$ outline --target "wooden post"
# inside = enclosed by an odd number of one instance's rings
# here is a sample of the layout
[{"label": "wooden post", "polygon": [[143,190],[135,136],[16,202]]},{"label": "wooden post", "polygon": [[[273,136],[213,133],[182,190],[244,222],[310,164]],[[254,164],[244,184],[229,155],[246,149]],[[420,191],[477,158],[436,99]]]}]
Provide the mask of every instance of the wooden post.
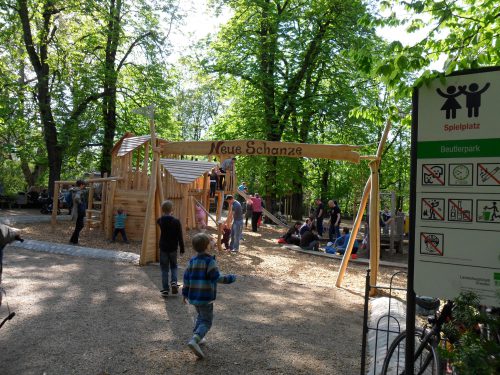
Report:
[{"label": "wooden post", "polygon": [[222,190],[218,190],[216,191],[217,201],[216,218],[217,222],[220,222],[221,220],[222,209],[223,203],[224,194]]},{"label": "wooden post", "polygon": [[148,188],[148,177],[149,157],[149,143],[145,143],[144,148],[144,156],[142,173],[142,177],[143,181],[142,180],[141,187],[145,190],[149,189]]},{"label": "wooden post", "polygon": [[366,206],[371,189],[371,178],[369,178],[366,183],[358,211],[357,215],[354,222],[349,242],[343,257],[342,261],[337,278],[336,284],[337,288],[341,286],[347,267],[351,254],[354,243],[356,239]]},{"label": "wooden post", "polygon": [[[100,221],[101,219],[100,225],[100,229],[104,231],[104,226],[106,211],[106,207],[107,191],[109,187],[109,181],[104,181],[106,182],[102,182],[101,197],[100,202],[100,212],[101,210],[100,217]],[[105,173],[104,177],[107,177],[107,173]]]},{"label": "wooden post", "polygon": [[[156,224],[156,219],[155,221],[155,250],[156,248],[155,255],[155,261],[159,261],[160,257],[160,251],[159,246],[158,246],[161,234],[161,230],[159,226],[157,225]],[[162,213],[161,209],[161,205],[163,202],[163,192],[160,194],[155,194],[155,219],[160,217],[161,217]],[[159,179],[161,179],[161,175],[159,175]]]},{"label": "wooden post", "polygon": [[[379,143],[376,156],[377,156],[377,160],[372,160],[369,164],[371,172],[370,210],[369,227],[370,232],[369,236],[370,242],[370,266],[371,270],[370,279],[370,285],[376,285],[378,273],[380,257],[380,225],[379,218],[380,212],[379,201],[379,176],[378,172],[380,165],[383,150],[391,127],[391,123],[388,119],[382,137]],[[373,296],[377,293],[376,289],[372,288],[369,295]]]},{"label": "wooden post", "polygon": [[159,198],[160,204],[164,201],[163,183],[162,179],[162,175],[161,166],[159,162],[158,161],[157,168],[158,177],[157,180],[157,190]]},{"label": "wooden post", "polygon": [[217,245],[218,251],[222,251],[222,242],[221,244],[222,234],[223,222],[218,222],[217,225],[217,234],[218,232],[217,241]]},{"label": "wooden post", "polygon": [[154,222],[155,208],[155,196],[157,188],[158,169],[159,157],[159,152],[156,140],[154,120],[152,114],[150,117],[150,121],[151,143],[153,147],[153,163],[151,167],[151,172],[146,213],[144,223],[143,235],[141,249],[139,264],[144,265],[149,262],[154,261],[156,257],[154,249],[151,257],[151,252],[148,248],[149,241],[152,236],[156,239],[156,226],[151,227],[151,223]]},{"label": "wooden post", "polygon": [[51,217],[51,224],[52,232],[55,228],[55,226],[57,219],[58,201],[59,191],[60,187],[58,182],[55,182],[54,186],[53,199],[53,207]]},{"label": "wooden post", "polygon": [[111,239],[112,238],[113,226],[113,219],[114,201],[115,193],[118,181],[114,180],[110,182],[109,190],[109,194],[107,195],[107,199],[108,201],[106,205],[106,211],[105,215],[106,219],[105,230],[105,235],[107,239]]},{"label": "wooden post", "polygon": [[188,218],[190,215],[188,212],[188,198],[187,189],[183,189],[181,193],[180,218],[179,216],[179,218],[181,222],[181,226],[183,231],[185,231],[188,227]]},{"label": "wooden post", "polygon": [[94,186],[92,182],[91,184],[88,195],[87,210],[87,233],[88,231],[89,233],[93,223],[93,206]]}]

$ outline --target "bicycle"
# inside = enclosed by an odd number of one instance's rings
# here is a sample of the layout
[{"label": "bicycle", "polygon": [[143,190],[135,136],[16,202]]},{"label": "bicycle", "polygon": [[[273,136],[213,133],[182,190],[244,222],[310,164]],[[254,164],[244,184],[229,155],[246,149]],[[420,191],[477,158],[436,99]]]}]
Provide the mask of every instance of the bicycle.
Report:
[{"label": "bicycle", "polygon": [[[443,325],[452,318],[453,301],[447,301],[440,312],[428,318],[430,327],[418,328],[415,329],[415,341],[414,368],[415,373],[419,375],[435,375],[442,374],[446,367],[446,363],[441,363],[437,348],[444,341],[441,334]],[[394,340],[389,347],[388,351],[383,364],[381,375],[387,375],[392,374],[405,375],[405,349],[407,332],[403,330]],[[416,302],[422,307],[428,309],[433,308],[417,297]],[[436,307],[439,306],[439,300]]]},{"label": "bicycle", "polygon": [[[9,307],[8,303],[5,303],[5,304],[7,308],[8,314],[0,323],[0,328],[9,320],[10,320],[16,315],[15,312],[11,312]],[[0,286],[0,294],[2,294],[6,295],[5,291]],[[0,307],[2,304],[1,302],[2,298],[0,295]]]}]

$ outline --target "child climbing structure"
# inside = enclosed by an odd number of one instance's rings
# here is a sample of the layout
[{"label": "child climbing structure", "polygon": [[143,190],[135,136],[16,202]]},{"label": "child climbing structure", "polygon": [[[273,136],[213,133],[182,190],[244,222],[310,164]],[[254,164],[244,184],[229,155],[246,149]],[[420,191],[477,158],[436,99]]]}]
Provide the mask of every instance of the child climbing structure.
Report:
[{"label": "child climbing structure", "polygon": [[[89,198],[89,214],[99,213],[99,219],[90,219],[89,224],[93,225],[97,224],[104,232],[107,238],[111,238],[113,223],[113,212],[119,207],[128,213],[127,232],[132,240],[142,240],[140,259],[140,265],[158,261],[159,257],[158,244],[160,233],[155,221],[161,214],[161,203],[165,198],[174,201],[174,215],[180,218],[184,231],[196,227],[196,205],[200,205],[220,229],[222,205],[225,194],[236,194],[236,181],[234,168],[226,173],[224,190],[217,190],[215,198],[210,198],[210,170],[218,164],[213,162],[184,159],[200,155],[210,160],[218,159],[221,163],[225,160],[237,156],[274,156],[320,158],[347,161],[357,163],[361,160],[369,160],[371,174],[367,181],[350,240],[343,258],[336,285],[341,285],[367,202],[370,196],[370,249],[371,285],[376,285],[380,252],[380,228],[378,219],[380,210],[378,172],[383,148],[390,129],[390,122],[386,124],[376,155],[360,155],[358,151],[361,146],[325,144],[321,145],[257,140],[201,141],[173,142],[156,138],[153,116],[149,115],[151,135],[137,136],[127,133],[117,142],[112,151],[112,176],[101,179],[94,179],[90,182],[103,184],[103,192],[98,210],[93,206],[96,202]],[[216,218],[208,214],[210,200],[216,198],[218,204]],[[54,196],[58,196],[62,181],[57,181]],[[53,223],[55,223],[57,207],[53,211]]]}]

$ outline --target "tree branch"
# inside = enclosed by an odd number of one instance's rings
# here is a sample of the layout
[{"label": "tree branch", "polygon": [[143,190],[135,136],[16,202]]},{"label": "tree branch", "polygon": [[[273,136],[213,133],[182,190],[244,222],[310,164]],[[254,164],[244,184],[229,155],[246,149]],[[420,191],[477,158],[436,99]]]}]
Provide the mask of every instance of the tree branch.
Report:
[{"label": "tree branch", "polygon": [[121,69],[124,63],[132,51],[134,47],[138,45],[143,40],[149,36],[150,36],[154,33],[151,31],[148,32],[139,36],[129,47],[127,51],[120,61],[117,67],[116,72],[118,73]]},{"label": "tree branch", "polygon": [[18,0],[18,6],[17,11],[19,15],[21,21],[23,33],[23,38],[27,52],[37,75],[42,71],[42,65],[40,59],[36,51],[34,44],[29,18],[29,13],[27,5],[27,0]]},{"label": "tree branch", "polygon": [[78,104],[76,108],[74,108],[68,119],[68,120],[64,123],[69,124],[76,121],[78,118],[85,110],[90,103],[99,99],[105,96],[105,92],[100,92],[102,93],[93,94],[84,99],[83,101]]}]

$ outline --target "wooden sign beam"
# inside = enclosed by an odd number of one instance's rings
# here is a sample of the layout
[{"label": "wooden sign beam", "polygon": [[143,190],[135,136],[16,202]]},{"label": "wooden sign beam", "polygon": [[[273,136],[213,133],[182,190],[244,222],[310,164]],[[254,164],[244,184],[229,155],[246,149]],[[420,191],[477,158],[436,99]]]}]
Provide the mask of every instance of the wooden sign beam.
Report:
[{"label": "wooden sign beam", "polygon": [[331,159],[336,160],[342,160],[359,163],[360,159],[360,155],[357,151],[361,146],[329,144],[311,144],[267,141],[261,140],[232,140],[228,141],[202,141],[180,142],[162,142],[160,146],[162,155],[169,154],[194,155],[233,156],[243,155],[256,156],[276,156],[300,158],[301,157]]}]

